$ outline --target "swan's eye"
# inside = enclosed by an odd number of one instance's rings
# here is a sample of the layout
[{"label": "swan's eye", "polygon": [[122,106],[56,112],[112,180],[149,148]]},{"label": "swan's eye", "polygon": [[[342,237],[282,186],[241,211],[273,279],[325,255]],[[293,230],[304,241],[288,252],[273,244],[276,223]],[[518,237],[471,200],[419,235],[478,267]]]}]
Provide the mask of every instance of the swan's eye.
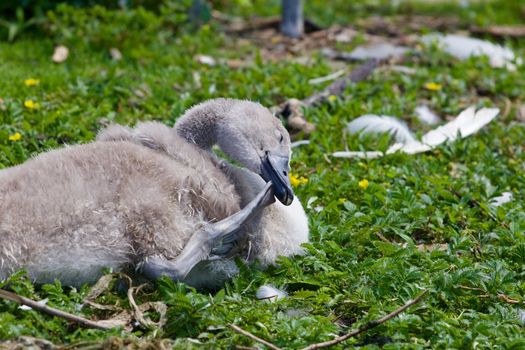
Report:
[{"label": "swan's eye", "polygon": [[281,133],[280,135],[280,139],[279,142],[282,143],[284,139],[284,137]]}]

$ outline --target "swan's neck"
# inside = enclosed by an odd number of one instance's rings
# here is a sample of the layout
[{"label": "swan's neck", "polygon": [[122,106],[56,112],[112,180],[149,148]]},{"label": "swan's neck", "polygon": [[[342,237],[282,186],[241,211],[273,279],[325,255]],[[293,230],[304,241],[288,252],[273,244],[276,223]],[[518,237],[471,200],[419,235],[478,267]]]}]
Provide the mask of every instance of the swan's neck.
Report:
[{"label": "swan's neck", "polygon": [[217,141],[218,128],[233,107],[238,101],[226,99],[217,99],[196,105],[186,112],[175,124],[175,128],[178,134],[189,142],[193,143],[203,149],[210,149]]}]

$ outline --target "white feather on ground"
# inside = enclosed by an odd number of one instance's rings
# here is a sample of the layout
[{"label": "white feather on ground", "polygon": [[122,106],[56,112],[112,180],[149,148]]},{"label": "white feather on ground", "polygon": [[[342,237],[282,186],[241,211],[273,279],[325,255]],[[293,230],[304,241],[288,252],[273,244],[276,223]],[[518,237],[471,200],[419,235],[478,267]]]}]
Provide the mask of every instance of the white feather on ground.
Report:
[{"label": "white feather on ground", "polygon": [[[25,311],[32,310],[33,310],[32,307],[25,305],[20,305],[18,308]],[[47,304],[48,300],[48,298],[46,298],[39,301],[37,301],[37,305],[38,304],[42,306]]]},{"label": "white feather on ground", "polygon": [[492,67],[502,68],[505,67],[510,70],[515,70],[516,68],[514,61],[519,64],[521,64],[521,59],[517,59],[513,51],[507,48],[482,40],[454,34],[450,34],[444,35],[435,33],[423,36],[421,39],[424,44],[429,45],[435,42],[442,50],[459,59],[464,60],[472,56],[487,56]]},{"label": "white feather on ground", "polygon": [[291,144],[291,148],[295,148],[303,145],[308,145],[310,144],[310,140],[300,140],[298,141],[292,142]]},{"label": "white feather on ground", "polygon": [[371,159],[378,158],[384,156],[384,153],[379,151],[337,151],[339,152],[334,152],[333,151],[332,156],[338,158],[360,158]]},{"label": "white feather on ground", "polygon": [[273,302],[287,297],[289,295],[283,290],[281,290],[277,288],[272,285],[262,285],[257,289],[256,294],[257,299],[260,300]]},{"label": "white feather on ground", "polygon": [[351,134],[361,133],[366,134],[377,134],[388,133],[392,135],[397,142],[406,143],[417,141],[416,140],[412,133],[408,128],[406,124],[398,119],[388,116],[379,116],[370,114],[368,115],[364,115],[350,122],[347,126],[347,131]]},{"label": "white feather on ground", "polygon": [[[415,154],[428,151],[438,146],[447,141],[455,141],[458,137],[464,138],[477,132],[495,118],[499,114],[499,109],[495,108],[482,108],[476,112],[475,107],[471,106],[460,113],[458,117],[446,124],[428,132],[422,138],[421,142],[413,138],[403,142],[398,142],[390,147],[385,153],[377,151],[373,151],[361,152],[357,151],[343,152],[336,152],[332,154],[334,157],[345,158],[376,158],[399,151],[410,154]],[[392,128],[397,125],[398,130],[404,130],[401,128],[406,128],[405,133],[407,132],[412,135],[410,131],[403,123],[392,117],[385,118],[381,117],[370,118],[370,115],[366,115],[355,120],[359,120],[358,128],[353,127],[348,130],[361,130],[362,132],[371,133],[391,132]]]},{"label": "white feather on ground", "polygon": [[494,197],[488,202],[492,205],[496,207],[500,206],[509,202],[513,200],[513,196],[512,192],[504,192],[499,196]]},{"label": "white feather on ground", "polygon": [[386,59],[392,57],[400,57],[406,54],[411,48],[400,46],[396,46],[389,43],[379,43],[368,45],[358,46],[352,51],[348,55],[351,59],[358,60],[376,59],[381,60]]},{"label": "white feather on ground", "polygon": [[483,108],[476,112],[475,107],[472,106],[461,112],[458,117],[446,124],[428,132],[422,138],[422,143],[431,146],[436,146],[441,144],[448,140],[452,141],[456,139],[459,133],[462,139],[478,131],[479,130],[495,118],[499,112],[499,109],[495,108]]},{"label": "white feather on ground", "polygon": [[524,326],[525,324],[525,310],[523,309],[518,309],[518,315],[519,319]]},{"label": "white feather on ground", "polygon": [[417,106],[414,112],[415,112],[417,118],[422,122],[428,125],[436,125],[440,123],[441,119],[439,116],[426,105],[421,105]]}]

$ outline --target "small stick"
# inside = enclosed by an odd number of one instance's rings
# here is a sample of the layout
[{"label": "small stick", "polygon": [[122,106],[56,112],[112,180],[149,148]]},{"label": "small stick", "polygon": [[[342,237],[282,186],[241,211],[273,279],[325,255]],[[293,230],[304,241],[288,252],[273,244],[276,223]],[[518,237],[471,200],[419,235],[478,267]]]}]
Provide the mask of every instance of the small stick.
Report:
[{"label": "small stick", "polygon": [[264,345],[274,350],[282,350],[282,349],[267,341],[258,337],[247,331],[239,327],[234,324],[227,325],[235,331],[247,337]]},{"label": "small stick", "polygon": [[475,287],[471,287],[463,285],[458,285],[458,288],[466,290],[476,291],[480,291],[481,292],[486,293],[486,291],[484,289]]},{"label": "small stick", "polygon": [[470,31],[477,34],[488,34],[496,37],[520,38],[525,37],[525,26],[521,25],[522,26],[512,26],[490,26],[486,28],[477,27],[475,26],[470,28]]},{"label": "small stick", "polygon": [[260,348],[254,347],[243,346],[239,345],[235,345],[235,349],[238,350],[260,350]]},{"label": "small stick", "polygon": [[387,239],[384,235],[379,232],[376,232],[376,234],[381,241],[388,243],[393,243]]},{"label": "small stick", "polygon": [[490,298],[490,295],[484,290],[480,288],[474,287],[470,287],[462,285],[458,285],[458,288],[466,290],[483,292],[485,294],[481,294],[475,296],[478,298]]},{"label": "small stick", "polygon": [[[521,301],[511,298],[508,296],[502,293],[498,293],[497,296],[499,299],[507,303],[512,304],[525,304],[525,301]],[[466,290],[477,291],[483,292],[485,294],[479,295],[476,297],[487,298],[492,296],[488,294],[488,292],[481,288],[464,286],[465,285],[458,285],[458,288]]]},{"label": "small stick", "polygon": [[84,327],[89,328],[101,329],[106,330],[111,329],[111,327],[104,326],[99,324],[98,323],[73,314],[50,307],[46,305],[39,304],[39,303],[33,300],[5,290],[0,289],[0,298],[1,298],[15,302],[19,304],[28,306],[34,309],[48,314],[54,316],[66,319],[66,320],[74,322]]},{"label": "small stick", "polygon": [[502,293],[498,293],[498,297],[503,301],[510,304],[518,304],[525,303],[525,302],[520,302],[519,300],[513,299],[506,295]]},{"label": "small stick", "polygon": [[142,289],[146,284],[143,284],[137,287],[133,287],[132,284],[131,280],[132,279],[127,276],[125,276],[129,278],[129,282],[130,284],[127,292],[128,300],[131,306],[132,306],[133,312],[132,312],[137,322],[138,322],[143,326],[148,329],[152,328],[154,326],[151,321],[146,319],[138,306],[135,301],[133,294],[136,290],[137,294],[141,288]]},{"label": "small stick", "polygon": [[324,102],[330,95],[341,96],[347,87],[352,83],[357,83],[366,79],[373,71],[377,67],[379,63],[376,59],[371,59],[358,66],[347,75],[336,80],[325,89],[303,100],[302,101],[304,105],[308,107],[312,106],[316,106]]},{"label": "small stick", "polygon": [[387,321],[398,315],[403,312],[411,306],[419,303],[429,290],[425,290],[425,291],[418,295],[415,299],[411,300],[401,307],[397,309],[389,314],[377,320],[371,321],[367,323],[359,328],[352,331],[342,336],[336,338],[332,340],[314,344],[312,344],[300,350],[314,350],[331,346],[338,344],[350,338],[358,335]]},{"label": "small stick", "polygon": [[342,69],[330,74],[325,76],[312,79],[309,80],[308,83],[313,85],[318,84],[336,79],[343,75],[345,73],[346,69]]}]

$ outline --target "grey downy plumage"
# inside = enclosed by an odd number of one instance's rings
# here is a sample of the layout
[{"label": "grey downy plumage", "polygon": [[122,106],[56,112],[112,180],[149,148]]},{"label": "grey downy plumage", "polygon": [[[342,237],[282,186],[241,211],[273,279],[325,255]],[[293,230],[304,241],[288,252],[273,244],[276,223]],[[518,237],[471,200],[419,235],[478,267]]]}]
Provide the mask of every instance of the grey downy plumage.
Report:
[{"label": "grey downy plumage", "polygon": [[[66,285],[78,285],[95,282],[106,266],[116,271],[134,270],[153,280],[164,274],[200,287],[215,287],[236,272],[229,257],[236,255],[250,261],[259,260],[264,264],[272,264],[279,255],[293,255],[301,252],[300,244],[308,240],[307,218],[299,201],[294,199],[287,177],[290,148],[289,136],[278,120],[266,108],[254,102],[224,99],[217,99],[195,106],[180,118],[173,129],[158,123],[143,123],[132,129],[115,125],[101,132],[96,141],[86,145],[70,146],[44,153],[18,166],[0,171],[0,280],[19,269],[25,268],[33,279],[40,283],[51,282],[56,278]],[[216,143],[227,156],[244,166],[239,168],[217,157],[210,149]],[[273,194],[287,206],[273,200]]]}]

